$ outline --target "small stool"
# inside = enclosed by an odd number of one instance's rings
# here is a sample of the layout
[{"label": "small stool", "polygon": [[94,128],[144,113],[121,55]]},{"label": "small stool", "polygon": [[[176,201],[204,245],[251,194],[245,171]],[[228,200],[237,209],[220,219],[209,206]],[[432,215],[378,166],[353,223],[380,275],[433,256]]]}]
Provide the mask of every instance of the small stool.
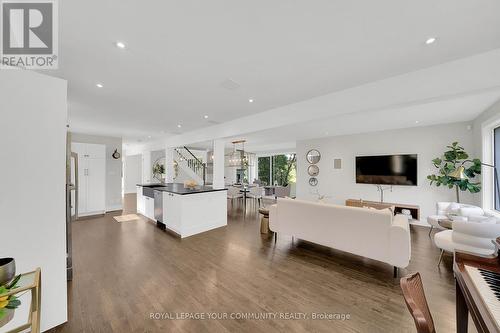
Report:
[{"label": "small stool", "polygon": [[270,230],[269,227],[269,209],[264,207],[260,207],[262,208],[259,208],[259,213],[262,214],[260,231],[262,235],[263,234],[268,234]]}]

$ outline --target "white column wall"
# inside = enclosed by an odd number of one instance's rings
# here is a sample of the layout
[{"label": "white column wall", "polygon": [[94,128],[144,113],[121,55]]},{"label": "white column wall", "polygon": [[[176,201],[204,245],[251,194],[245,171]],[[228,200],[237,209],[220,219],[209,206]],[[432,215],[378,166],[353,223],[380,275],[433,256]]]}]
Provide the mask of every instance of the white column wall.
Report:
[{"label": "white column wall", "polygon": [[225,184],[224,179],[224,165],[225,161],[224,158],[225,148],[225,144],[223,140],[215,140],[213,145],[214,149],[213,172],[213,188],[224,188]]},{"label": "white column wall", "polygon": [[[0,112],[2,116],[0,123],[0,151],[2,158],[0,165],[0,208],[1,215],[0,222],[1,237],[0,257],[13,257],[16,261],[16,273],[30,272],[40,266],[42,277],[41,318],[41,328],[42,332],[67,321],[66,241],[65,202],[67,95],[67,81],[25,70],[3,69],[0,75]],[[76,278],[85,267],[77,267]]]},{"label": "white column wall", "polygon": [[152,182],[151,163],[151,152],[149,151],[144,151],[142,155],[142,182],[145,183],[150,183]]},{"label": "white column wall", "polygon": [[166,150],[165,161],[166,181],[167,183],[171,183],[174,182],[174,171],[175,173],[174,166],[174,148],[170,147],[167,147]]}]

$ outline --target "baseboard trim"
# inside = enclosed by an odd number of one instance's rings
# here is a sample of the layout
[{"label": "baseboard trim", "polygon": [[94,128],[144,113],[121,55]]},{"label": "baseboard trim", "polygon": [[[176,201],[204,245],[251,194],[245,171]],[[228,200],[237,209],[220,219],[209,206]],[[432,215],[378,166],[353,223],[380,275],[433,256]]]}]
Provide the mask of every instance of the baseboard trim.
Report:
[{"label": "baseboard trim", "polygon": [[121,210],[123,209],[123,205],[114,205],[116,206],[111,206],[106,208],[106,212],[109,212]]}]

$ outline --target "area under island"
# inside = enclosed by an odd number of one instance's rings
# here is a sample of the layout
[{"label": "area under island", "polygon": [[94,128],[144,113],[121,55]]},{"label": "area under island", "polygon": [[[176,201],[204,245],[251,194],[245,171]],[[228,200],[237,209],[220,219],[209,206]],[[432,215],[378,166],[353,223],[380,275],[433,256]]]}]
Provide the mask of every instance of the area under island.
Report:
[{"label": "area under island", "polygon": [[210,186],[198,186],[194,188],[185,188],[183,184],[177,183],[170,183],[162,184],[159,183],[155,184],[137,184],[137,212],[156,222],[158,226],[173,232],[182,238],[190,236],[227,225],[227,198],[226,189],[215,189]]}]

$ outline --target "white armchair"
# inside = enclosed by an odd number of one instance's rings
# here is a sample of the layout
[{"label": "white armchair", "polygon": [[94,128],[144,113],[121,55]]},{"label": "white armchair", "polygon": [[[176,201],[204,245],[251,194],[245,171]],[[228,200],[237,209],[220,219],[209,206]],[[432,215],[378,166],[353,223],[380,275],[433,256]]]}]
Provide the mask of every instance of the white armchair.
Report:
[{"label": "white armchair", "polygon": [[485,256],[493,254],[495,250],[495,246],[491,241],[500,236],[500,224],[496,223],[495,219],[490,218],[482,222],[465,222],[455,221],[452,225],[453,230],[447,230],[436,233],[434,237],[434,241],[437,247],[441,249],[441,255],[437,266],[441,263],[442,257],[445,251],[448,252],[461,251],[470,253],[481,256]]},{"label": "white armchair", "polygon": [[486,215],[482,208],[475,206],[466,204],[462,204],[454,202],[438,202],[436,206],[436,215],[432,215],[427,218],[427,221],[431,226],[429,233],[429,238],[434,227],[435,228],[442,230],[445,229],[438,224],[439,220],[448,218],[448,215],[451,214],[461,216],[465,216],[464,221],[468,221],[469,217],[473,217],[471,221],[480,216]]}]

